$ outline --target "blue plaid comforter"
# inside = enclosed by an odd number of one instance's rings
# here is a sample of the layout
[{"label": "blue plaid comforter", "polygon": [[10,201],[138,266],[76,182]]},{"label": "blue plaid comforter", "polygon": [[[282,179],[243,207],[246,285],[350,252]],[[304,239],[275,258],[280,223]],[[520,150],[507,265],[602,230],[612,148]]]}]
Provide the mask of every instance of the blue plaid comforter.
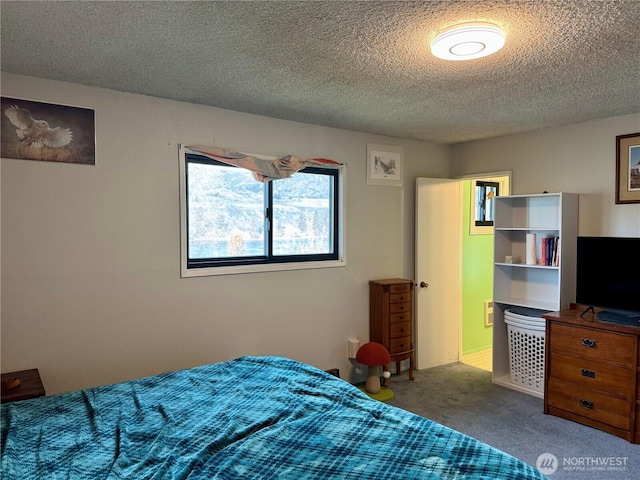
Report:
[{"label": "blue plaid comforter", "polygon": [[414,414],[370,399],[357,388],[316,368],[281,357],[243,357],[235,360],[59,395],[2,405],[1,423],[2,431],[1,471],[3,480],[56,479],[364,479],[370,480],[451,479],[545,479],[534,468],[481,442]]}]

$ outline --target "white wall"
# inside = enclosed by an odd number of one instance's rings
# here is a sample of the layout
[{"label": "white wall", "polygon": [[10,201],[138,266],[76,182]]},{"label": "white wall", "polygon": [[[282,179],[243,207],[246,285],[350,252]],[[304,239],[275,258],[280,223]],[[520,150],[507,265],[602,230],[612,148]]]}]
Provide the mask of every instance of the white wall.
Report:
[{"label": "white wall", "polygon": [[521,194],[565,191],[579,194],[579,236],[617,236],[640,237],[640,204],[615,204],[616,135],[640,132],[640,113],[527,133],[507,136],[457,145],[452,148],[452,172],[454,176],[490,171],[513,170],[512,194]]},{"label": "white wall", "polygon": [[[414,176],[448,177],[450,147],[408,141],[279,120],[196,105],[2,73],[2,96],[93,108],[96,112],[97,160],[95,166],[1,159],[1,372],[39,367],[48,395],[247,355],[280,354],[324,368],[340,367],[343,378],[355,378],[346,354],[349,335],[368,341],[368,283],[369,279],[413,275],[413,212]],[[347,164],[347,267],[342,268],[180,279],[178,144],[207,144],[272,155],[293,153],[302,157],[322,156]],[[405,184],[404,188],[365,185],[367,142],[403,146],[405,155]]]},{"label": "white wall", "polygon": [[[463,144],[452,147],[377,136],[261,117],[196,105],[2,73],[2,95],[91,108],[96,110],[97,164],[93,166],[1,159],[1,224],[1,371],[5,372],[37,367],[50,394],[228,359],[243,355],[275,354],[291,357],[324,368],[339,367],[343,377],[357,380],[346,357],[346,337],[355,336],[368,341],[368,281],[376,277],[413,277],[415,176],[443,177],[504,170],[513,170],[513,193],[567,191],[580,193],[580,235],[640,236],[640,205],[615,205],[615,135],[640,131],[640,114]],[[200,143],[274,155],[292,153],[303,157],[322,156],[347,164],[347,268],[181,279],[179,275],[178,144]],[[404,146],[405,187],[366,186],[366,143]]]}]

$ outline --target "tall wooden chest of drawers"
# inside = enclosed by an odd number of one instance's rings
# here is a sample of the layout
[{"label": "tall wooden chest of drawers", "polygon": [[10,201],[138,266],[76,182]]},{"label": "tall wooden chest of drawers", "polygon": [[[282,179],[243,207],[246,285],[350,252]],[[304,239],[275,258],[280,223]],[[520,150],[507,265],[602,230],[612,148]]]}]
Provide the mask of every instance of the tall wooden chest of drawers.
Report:
[{"label": "tall wooden chest of drawers", "polygon": [[382,344],[389,352],[392,362],[396,362],[396,374],[401,374],[401,362],[409,358],[409,379],[414,381],[414,362],[413,307],[413,290],[414,284],[412,280],[397,278],[370,281],[370,341]]},{"label": "tall wooden chest of drawers", "polygon": [[623,438],[633,443],[640,443],[640,328],[600,321],[596,314],[590,312],[579,317],[586,307],[572,305],[571,309],[543,315],[546,321],[544,413],[554,415],[590,426]]}]

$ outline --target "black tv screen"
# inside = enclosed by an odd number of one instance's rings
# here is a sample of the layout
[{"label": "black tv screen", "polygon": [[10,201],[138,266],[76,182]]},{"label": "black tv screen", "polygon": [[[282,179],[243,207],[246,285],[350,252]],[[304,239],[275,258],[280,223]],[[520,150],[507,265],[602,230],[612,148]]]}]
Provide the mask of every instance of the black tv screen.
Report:
[{"label": "black tv screen", "polygon": [[576,303],[584,305],[624,311],[640,312],[640,238],[612,237],[577,237],[577,264]]}]

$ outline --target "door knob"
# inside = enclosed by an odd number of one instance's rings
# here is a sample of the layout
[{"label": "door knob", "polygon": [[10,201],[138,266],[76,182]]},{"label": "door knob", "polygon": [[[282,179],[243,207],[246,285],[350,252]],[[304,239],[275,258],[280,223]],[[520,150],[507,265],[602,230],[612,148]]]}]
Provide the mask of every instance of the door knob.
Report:
[{"label": "door knob", "polygon": [[421,287],[419,288],[426,288],[428,287],[428,283],[427,283],[423,281],[421,281],[419,286]]}]

